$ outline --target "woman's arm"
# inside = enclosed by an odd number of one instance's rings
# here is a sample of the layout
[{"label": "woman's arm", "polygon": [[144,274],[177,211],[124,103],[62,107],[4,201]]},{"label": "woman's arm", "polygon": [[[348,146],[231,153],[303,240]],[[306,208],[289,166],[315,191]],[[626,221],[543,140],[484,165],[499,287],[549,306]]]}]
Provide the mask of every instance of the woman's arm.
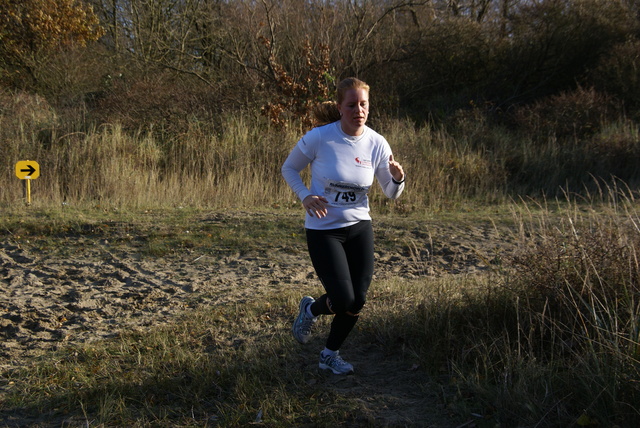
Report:
[{"label": "woman's arm", "polygon": [[311,161],[300,149],[297,145],[292,151],[283,165],[281,169],[282,174],[285,180],[302,202],[306,212],[310,215],[320,218],[327,216],[327,209],[326,207],[327,201],[323,196],[312,195],[301,178],[300,173]]},{"label": "woman's arm", "polygon": [[281,168],[281,172],[285,180],[301,201],[311,194],[311,193],[304,183],[299,173],[312,161],[307,156],[306,157],[297,145],[291,152]]},{"label": "woman's arm", "polygon": [[392,199],[397,199],[402,193],[404,189],[404,184],[405,174],[401,165],[396,161],[394,159],[392,154],[389,154],[388,162],[384,162],[376,171],[376,177],[378,180],[385,195]]}]

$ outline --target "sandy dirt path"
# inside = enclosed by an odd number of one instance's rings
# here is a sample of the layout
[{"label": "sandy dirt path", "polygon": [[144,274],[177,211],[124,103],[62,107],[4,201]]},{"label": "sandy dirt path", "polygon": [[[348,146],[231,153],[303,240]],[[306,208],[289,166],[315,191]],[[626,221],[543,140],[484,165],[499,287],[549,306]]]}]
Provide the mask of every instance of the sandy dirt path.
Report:
[{"label": "sandy dirt path", "polygon": [[[49,250],[28,240],[5,234],[0,242],[0,364],[4,369],[28,364],[31,357],[68,345],[109,338],[123,330],[143,328],[171,321],[186,310],[203,305],[214,305],[240,302],[271,294],[284,285],[296,286],[316,280],[303,243],[294,247],[273,245],[265,251],[227,251],[216,254],[201,254],[193,250],[176,251],[165,255],[155,256],[143,253],[133,239],[130,245],[102,233],[98,236],[87,234],[66,236],[58,243],[66,248]],[[402,229],[381,221],[375,224],[377,244],[376,259],[376,278],[394,277],[411,278],[426,276],[478,274],[489,269],[496,258],[514,245],[514,240],[489,222],[471,225],[441,223],[407,222]],[[414,413],[429,412],[429,393],[405,386],[412,384],[416,376],[409,367],[403,368],[402,379],[390,383],[385,380],[384,371],[399,369],[373,363],[386,358],[381,350],[369,349],[369,359],[354,361],[363,375],[345,380],[320,380],[335,383],[335,388],[345,388],[369,398],[372,394],[387,403],[385,417],[391,427],[427,416]],[[301,352],[301,358],[316,363],[315,350]],[[218,214],[214,219],[206,218],[201,221],[221,221]]]},{"label": "sandy dirt path", "polygon": [[[18,364],[28,356],[72,342],[83,342],[110,337],[119,330],[135,326],[148,326],[162,322],[200,303],[221,304],[259,297],[285,284],[308,283],[316,279],[303,245],[295,249],[274,247],[267,250],[204,255],[189,250],[159,257],[143,255],[134,243],[111,245],[109,236],[67,236],[61,244],[74,250],[65,252],[71,256],[61,257],[59,251],[48,251],[23,240],[19,242],[7,237],[0,242],[0,336],[4,345],[0,351],[0,360],[4,366]],[[387,244],[378,246],[376,252],[376,276],[381,279],[390,275],[409,278],[450,274],[473,274],[487,270],[494,259],[514,243],[490,223],[471,226],[414,223],[410,228],[399,231],[381,223],[376,228],[376,240],[385,240]]]}]

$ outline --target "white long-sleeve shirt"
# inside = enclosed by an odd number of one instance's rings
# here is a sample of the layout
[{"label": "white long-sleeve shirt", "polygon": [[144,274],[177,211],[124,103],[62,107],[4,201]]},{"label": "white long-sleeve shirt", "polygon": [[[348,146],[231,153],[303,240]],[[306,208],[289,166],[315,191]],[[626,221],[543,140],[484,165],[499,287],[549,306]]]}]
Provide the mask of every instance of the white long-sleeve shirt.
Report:
[{"label": "white long-sleeve shirt", "polygon": [[[391,148],[385,138],[367,126],[360,136],[349,136],[343,132],[339,121],[310,130],[300,139],[286,160],[281,169],[283,177],[301,201],[310,195],[324,196],[328,200],[327,217],[319,218],[306,214],[305,228],[325,230],[349,226],[363,220],[371,220],[367,195],[375,176],[386,196],[394,199],[400,196],[404,188],[404,183],[398,184],[393,181],[389,168],[389,158],[392,153]],[[310,189],[306,186],[299,173],[310,163],[311,169],[311,178]]]}]

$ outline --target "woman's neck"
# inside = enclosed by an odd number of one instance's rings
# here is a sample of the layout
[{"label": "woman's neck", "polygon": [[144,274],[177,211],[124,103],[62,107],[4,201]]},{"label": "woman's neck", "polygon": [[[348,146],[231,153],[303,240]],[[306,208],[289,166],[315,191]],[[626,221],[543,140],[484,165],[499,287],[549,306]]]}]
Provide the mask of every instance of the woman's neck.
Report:
[{"label": "woman's neck", "polygon": [[350,136],[357,137],[362,135],[365,129],[364,125],[359,127],[351,127],[343,122],[342,120],[340,123],[341,129],[345,134]]}]

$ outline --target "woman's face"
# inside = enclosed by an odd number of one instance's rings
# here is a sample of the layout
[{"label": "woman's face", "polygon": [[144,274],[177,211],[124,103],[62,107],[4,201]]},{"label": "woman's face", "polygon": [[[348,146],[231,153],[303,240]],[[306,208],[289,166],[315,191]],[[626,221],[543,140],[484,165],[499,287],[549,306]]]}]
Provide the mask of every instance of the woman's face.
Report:
[{"label": "woman's face", "polygon": [[365,123],[368,117],[369,109],[369,95],[367,90],[363,89],[349,89],[345,94],[342,103],[338,104],[338,108],[341,114],[341,122],[342,130],[347,134],[353,136],[360,135],[363,131]]}]

